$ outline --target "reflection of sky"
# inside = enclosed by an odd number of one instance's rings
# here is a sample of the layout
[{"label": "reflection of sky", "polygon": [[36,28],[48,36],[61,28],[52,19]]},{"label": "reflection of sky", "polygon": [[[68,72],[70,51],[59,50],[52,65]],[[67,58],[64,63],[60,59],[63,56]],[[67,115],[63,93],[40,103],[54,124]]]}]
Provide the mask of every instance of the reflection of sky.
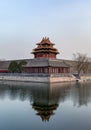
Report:
[{"label": "reflection of sky", "polygon": [[[91,56],[90,52],[91,44],[90,46],[91,41],[90,37],[91,31],[91,1],[89,0],[75,0],[77,1],[69,0],[48,0],[44,1],[40,0],[12,0],[1,0],[0,3],[0,59],[4,58],[7,59],[29,58],[33,56],[29,54],[35,46],[35,43],[40,41],[43,36],[45,36],[50,37],[51,41],[56,43],[56,46],[62,54],[58,57],[61,58],[72,58],[72,54],[76,52],[88,53],[89,56]],[[70,49],[66,48],[70,47]],[[17,51],[17,56],[16,54]]]}]

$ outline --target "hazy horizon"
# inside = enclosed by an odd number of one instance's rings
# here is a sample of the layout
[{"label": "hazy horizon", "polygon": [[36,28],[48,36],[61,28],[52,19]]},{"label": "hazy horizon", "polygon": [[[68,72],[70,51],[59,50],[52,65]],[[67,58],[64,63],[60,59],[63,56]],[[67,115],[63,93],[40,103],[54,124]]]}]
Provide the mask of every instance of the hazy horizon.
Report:
[{"label": "hazy horizon", "polygon": [[0,55],[0,59],[10,60],[17,59],[26,59],[33,58],[33,55],[31,54],[32,50],[36,47],[36,43],[40,42],[44,36],[49,37],[52,42],[55,43],[55,48],[57,48],[60,53],[61,54],[56,57],[59,59],[72,59],[73,55],[73,53],[77,53],[78,52],[88,54],[89,57],[91,57],[91,35],[91,1],[89,0],[78,0],[74,1],[70,0],[48,0],[44,1],[40,0],[12,0],[1,0],[0,3]]}]

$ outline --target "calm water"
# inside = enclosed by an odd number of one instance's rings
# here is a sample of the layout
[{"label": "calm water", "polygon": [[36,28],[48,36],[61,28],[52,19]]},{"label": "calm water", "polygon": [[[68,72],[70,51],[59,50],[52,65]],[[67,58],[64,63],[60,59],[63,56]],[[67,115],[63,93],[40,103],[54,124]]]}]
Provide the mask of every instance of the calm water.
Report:
[{"label": "calm water", "polygon": [[47,84],[39,84],[19,83],[8,83],[2,82],[4,83],[0,83],[0,130],[91,130],[91,83],[77,84],[55,84],[51,85]]}]

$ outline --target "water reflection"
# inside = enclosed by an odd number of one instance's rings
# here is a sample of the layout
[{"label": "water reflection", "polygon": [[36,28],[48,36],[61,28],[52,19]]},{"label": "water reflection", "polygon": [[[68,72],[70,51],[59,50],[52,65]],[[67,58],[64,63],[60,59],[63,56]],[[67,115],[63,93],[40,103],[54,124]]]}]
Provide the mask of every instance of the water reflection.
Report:
[{"label": "water reflection", "polygon": [[91,101],[91,83],[80,83],[82,84],[78,83],[71,89],[71,95],[73,99],[74,106],[80,107],[84,105],[85,106],[87,106]]},{"label": "water reflection", "polygon": [[79,107],[84,105],[87,106],[91,101],[91,88],[90,83],[79,84],[43,84],[37,83],[39,84],[31,83],[33,84],[27,83],[12,83],[6,82],[8,83],[0,83],[0,99],[4,99],[4,98],[8,97],[12,100],[18,99],[22,101],[28,100],[32,106],[32,108],[36,111],[36,115],[40,117],[41,117],[42,121],[49,121],[49,120],[55,113],[60,103],[64,102],[68,99],[70,99],[73,103],[74,107]]},{"label": "water reflection", "polygon": [[31,88],[31,92],[33,100],[33,105],[32,103],[33,109],[35,109],[37,111],[36,115],[39,115],[41,117],[42,121],[49,121],[50,117],[55,114],[54,111],[55,110],[56,110],[59,104],[60,98],[60,96],[63,100],[64,99],[65,93],[65,88],[66,90],[65,86],[64,88],[58,86],[54,84],[50,85],[51,84],[42,84],[42,86],[36,86]]}]

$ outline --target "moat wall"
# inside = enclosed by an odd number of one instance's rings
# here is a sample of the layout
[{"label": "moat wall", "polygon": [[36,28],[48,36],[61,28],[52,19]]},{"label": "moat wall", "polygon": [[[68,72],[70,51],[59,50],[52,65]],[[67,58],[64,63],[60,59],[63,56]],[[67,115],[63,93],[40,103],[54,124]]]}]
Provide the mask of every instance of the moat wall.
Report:
[{"label": "moat wall", "polygon": [[26,75],[18,74],[20,75],[16,74],[18,75],[14,74],[9,74],[3,75],[5,74],[1,75],[0,73],[0,80],[5,81],[14,81],[29,82],[34,82],[49,83],[63,82],[67,82],[76,81],[76,78],[74,76],[66,74],[68,75],[65,74],[65,75],[60,74],[62,75],[57,75],[49,74],[51,75],[43,74],[38,75],[40,74],[36,75]]},{"label": "moat wall", "polygon": [[37,83],[35,82],[44,83],[56,83],[60,82],[58,83],[65,82],[73,82],[77,81],[81,82],[86,81],[90,81],[91,79],[91,75],[84,75],[80,76],[80,79],[78,79],[74,76],[71,74],[59,75],[55,74],[57,75],[49,74],[51,75],[46,74],[42,74],[38,75],[40,74],[36,75],[27,75],[23,74],[25,75],[19,74],[11,74],[1,75],[0,73],[0,80],[3,81],[15,81],[19,82],[17,81],[22,82],[33,82]]}]

